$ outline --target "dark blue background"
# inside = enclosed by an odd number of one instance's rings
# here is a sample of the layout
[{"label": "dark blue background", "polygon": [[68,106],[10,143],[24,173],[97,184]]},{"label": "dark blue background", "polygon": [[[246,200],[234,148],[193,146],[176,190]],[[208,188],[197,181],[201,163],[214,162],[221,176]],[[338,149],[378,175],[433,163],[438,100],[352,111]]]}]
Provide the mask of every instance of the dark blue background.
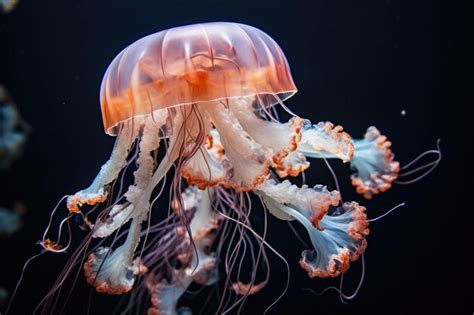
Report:
[{"label": "dark blue background", "polygon": [[[367,272],[365,282],[357,298],[347,305],[342,305],[334,292],[320,298],[302,290],[306,288],[320,289],[337,282],[333,280],[309,279],[298,263],[302,247],[284,222],[270,218],[269,242],[285,255],[291,267],[291,283],[288,293],[269,314],[327,314],[377,312],[402,314],[449,308],[451,314],[464,308],[472,312],[472,289],[464,289],[462,284],[471,279],[472,234],[472,229],[462,227],[473,208],[462,205],[472,188],[471,166],[468,162],[473,153],[472,121],[467,114],[467,102],[462,96],[460,73],[463,66],[463,33],[462,8],[453,2],[411,1],[312,1],[298,3],[294,1],[230,1],[212,0],[190,1],[30,1],[24,0],[12,14],[0,17],[0,82],[9,88],[25,119],[34,127],[25,152],[9,172],[1,174],[0,205],[10,205],[16,200],[24,201],[28,209],[23,229],[8,240],[1,240],[0,285],[12,289],[26,258],[40,250],[35,241],[40,238],[52,208],[60,197],[87,186],[111,151],[114,139],[103,134],[98,96],[101,79],[110,61],[124,47],[147,34],[179,25],[210,21],[233,21],[253,25],[270,34],[281,46],[288,58],[299,93],[286,104],[298,114],[313,121],[328,120],[341,125],[356,138],[362,136],[368,126],[375,125],[391,139],[398,161],[406,162],[421,152],[434,147],[437,138],[441,138],[444,158],[439,168],[423,181],[410,186],[395,188],[371,201],[363,201],[350,186],[348,165],[332,164],[338,174],[345,199],[355,199],[367,206],[369,216],[374,217],[404,200],[407,207],[372,225],[366,257]],[[33,263],[27,272],[11,314],[28,314],[50,287],[67,257],[50,255]],[[264,291],[248,300],[245,314],[259,314],[280,294],[286,279],[285,267],[272,255],[272,280]],[[85,314],[89,288],[81,277],[67,314]],[[334,188],[329,172],[322,163],[314,162],[307,176],[309,184],[323,183]],[[92,314],[110,314],[117,299],[96,295],[93,300]],[[354,264],[347,276],[347,291],[351,290],[358,279],[360,264]],[[200,300],[185,300],[183,304],[199,309]],[[77,228],[73,235],[78,241],[84,234]],[[406,116],[399,114],[404,108]]]}]

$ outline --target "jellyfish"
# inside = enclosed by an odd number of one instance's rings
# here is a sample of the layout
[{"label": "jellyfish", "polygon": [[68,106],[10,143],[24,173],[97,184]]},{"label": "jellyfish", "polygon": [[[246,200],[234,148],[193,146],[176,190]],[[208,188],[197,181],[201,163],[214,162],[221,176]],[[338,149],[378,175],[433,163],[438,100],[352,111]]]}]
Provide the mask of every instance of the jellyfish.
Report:
[{"label": "jellyfish", "polygon": [[[16,202],[11,210],[0,206],[0,238],[9,237],[20,229],[23,223],[22,220],[22,216],[26,213],[25,207],[22,203]],[[0,305],[2,308],[4,304],[8,299],[9,295],[9,291],[4,287],[0,286]]]},{"label": "jellyfish", "polygon": [[17,0],[0,0],[0,8],[3,13],[9,13],[14,10],[16,6],[17,6],[19,1]]},{"label": "jellyfish", "polygon": [[22,216],[26,213],[25,206],[21,203],[17,201],[14,205],[13,209],[8,209],[0,206],[0,236],[9,236],[18,231],[21,227],[23,223],[22,220]]},{"label": "jellyfish", "polygon": [[[223,285],[216,313],[241,308],[249,294],[256,294],[265,287],[270,276],[267,249],[287,262],[265,239],[266,233],[273,233],[266,223],[267,213],[281,220],[299,222],[305,229],[311,245],[302,252],[299,264],[310,277],[338,277],[363,255],[367,247],[369,221],[366,208],[356,201],[342,201],[340,191],[329,189],[327,185],[296,185],[290,181],[310,168],[310,158],[336,159],[353,167],[352,181],[358,192],[369,198],[388,189],[399,175],[400,167],[390,149],[390,142],[374,127],[369,128],[363,140],[354,139],[338,125],[325,121],[315,123],[294,113],[283,103],[297,92],[285,54],[276,42],[261,30],[247,25],[221,22],[182,26],[146,36],[127,47],[113,60],[105,73],[100,90],[100,100],[105,133],[117,137],[111,154],[89,186],[66,197],[68,213],[59,226],[67,228],[72,217],[80,217],[88,234],[40,306],[46,309],[54,306],[65,276],[80,263],[81,252],[88,255],[83,267],[87,281],[100,293],[121,294],[131,291],[130,300],[135,302],[148,292],[151,301],[147,314],[189,313],[189,309],[178,308],[178,299],[194,285],[211,286],[221,281]],[[71,243],[59,237],[52,242],[49,229],[40,243],[47,252],[65,252]],[[253,208],[251,193],[261,201],[265,223],[259,234],[250,214]],[[134,183],[124,188],[125,173],[133,166],[137,167],[133,174]],[[159,206],[165,187],[169,187],[169,202]],[[245,260],[255,267],[249,274],[240,270]],[[290,119],[280,121],[277,108],[282,109]],[[220,280],[218,269],[221,263],[227,274]],[[232,294],[236,299],[224,298]],[[160,213],[161,218],[151,222]]]},{"label": "jellyfish", "polygon": [[20,156],[24,148],[30,128],[28,124],[22,119],[16,106],[6,89],[6,88],[0,85],[0,160],[0,170],[9,168],[14,161],[16,159]]},{"label": "jellyfish", "polygon": [[5,288],[1,287],[0,288],[0,305],[1,307],[8,298],[9,294],[7,290]]}]

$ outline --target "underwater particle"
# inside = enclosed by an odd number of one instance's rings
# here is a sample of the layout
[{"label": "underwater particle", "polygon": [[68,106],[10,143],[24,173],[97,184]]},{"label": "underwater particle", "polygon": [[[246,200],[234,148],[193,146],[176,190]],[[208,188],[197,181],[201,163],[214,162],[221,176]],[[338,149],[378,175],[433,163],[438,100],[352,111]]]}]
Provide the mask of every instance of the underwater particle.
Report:
[{"label": "underwater particle", "polygon": [[4,13],[10,13],[18,4],[19,0],[0,0],[0,11]]},{"label": "underwater particle", "polygon": [[402,109],[401,111],[401,115],[404,116],[406,115],[406,110]]},{"label": "underwater particle", "polygon": [[[365,207],[356,202],[342,202],[340,192],[323,185],[294,185],[289,179],[305,172],[311,165],[305,158],[336,159],[353,167],[352,181],[358,192],[369,198],[390,188],[399,175],[399,165],[390,149],[391,143],[374,126],[368,129],[363,139],[354,139],[339,126],[326,121],[313,124],[310,120],[298,117],[283,103],[297,92],[285,55],[277,43],[268,35],[253,27],[235,23],[208,23],[179,27],[149,35],[133,43],[116,56],[108,68],[101,83],[100,100],[105,133],[117,137],[109,159],[105,162],[89,187],[67,196],[66,206],[69,212],[60,225],[78,215],[92,228],[83,246],[72,257],[81,257],[94,238],[112,240],[107,247],[96,246],[83,266],[87,281],[100,293],[121,294],[131,291],[127,312],[147,292],[152,296],[149,314],[176,313],[178,301],[192,283],[206,286],[218,281],[217,266],[221,258],[226,269],[226,280],[216,313],[223,313],[246,299],[238,299],[235,305],[228,305],[229,295],[253,295],[265,286],[270,276],[270,266],[265,249],[272,248],[253,228],[250,211],[253,207],[249,192],[259,196],[266,210],[280,220],[294,221],[305,227],[312,246],[303,251],[299,263],[310,277],[338,277],[366,251],[369,230]],[[70,270],[67,266],[42,306],[46,314]],[[47,230],[41,243],[46,251],[65,252],[70,244],[63,247],[47,238]],[[170,198],[165,207],[153,207],[165,186],[169,184]],[[124,175],[130,165],[137,167],[133,174],[134,182],[123,191]],[[240,270],[246,259],[253,269],[247,279],[243,279]],[[280,122],[275,108],[282,107],[292,117]],[[161,209],[166,218],[152,224],[152,213]],[[264,280],[257,283],[257,273],[261,264],[267,272]],[[82,213],[82,208],[93,205],[93,210]],[[95,207],[107,201],[106,208]]]},{"label": "underwater particle", "polygon": [[28,124],[24,121],[20,115],[17,107],[4,86],[0,85],[0,170],[9,168],[16,158],[20,156],[24,148],[30,128]]},{"label": "underwater particle", "polygon": [[20,203],[16,203],[13,210],[8,209],[0,206],[0,236],[9,236],[14,233],[18,231],[21,227],[23,223],[22,218],[26,211],[24,206]]}]

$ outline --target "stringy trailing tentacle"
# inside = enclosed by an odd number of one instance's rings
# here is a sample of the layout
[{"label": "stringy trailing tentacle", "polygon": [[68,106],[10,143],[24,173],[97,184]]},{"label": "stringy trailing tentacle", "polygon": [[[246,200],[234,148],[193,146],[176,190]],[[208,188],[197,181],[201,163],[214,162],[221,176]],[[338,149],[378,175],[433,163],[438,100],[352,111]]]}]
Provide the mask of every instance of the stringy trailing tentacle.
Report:
[{"label": "stringy trailing tentacle", "polygon": [[[436,143],[437,149],[435,150],[429,150],[422,153],[410,162],[400,167],[400,171],[398,175],[399,180],[393,181],[397,184],[404,185],[408,185],[417,182],[425,177],[435,169],[438,165],[442,159],[442,155],[440,147],[440,139],[438,139]],[[417,167],[411,168],[413,166],[424,157],[433,154],[437,156],[435,160],[431,162],[421,165]],[[408,180],[400,180],[400,178],[405,178],[408,176],[413,177]]]},{"label": "stringy trailing tentacle", "polygon": [[365,236],[369,234],[368,223],[365,213],[365,208],[355,202],[345,203],[337,208],[333,208],[340,203],[339,193],[335,191],[330,193],[325,187],[316,186],[313,190],[305,186],[299,188],[286,181],[278,184],[271,179],[264,185],[260,187],[258,192],[265,204],[273,214],[278,208],[279,217],[283,217],[282,213],[299,221],[308,231],[314,250],[305,250],[299,263],[308,273],[310,277],[335,277],[346,271],[349,267],[349,262],[357,260],[366,248]]},{"label": "stringy trailing tentacle", "polygon": [[[210,253],[210,249],[215,238],[213,233],[218,227],[219,221],[223,219],[213,210],[211,204],[214,193],[212,189],[201,190],[194,186],[186,189],[182,194],[182,206],[185,213],[190,216],[189,230],[191,234],[190,236],[183,225],[176,229],[176,234],[180,236],[180,242],[174,247],[178,249],[176,257],[181,262],[181,267],[172,270],[169,280],[150,274],[146,281],[146,285],[150,293],[152,306],[148,310],[148,314],[178,314],[177,305],[179,299],[186,291],[189,286],[192,282],[203,285],[210,285],[216,282],[218,278],[217,260],[215,253]],[[179,204],[175,203],[176,211],[182,211]]]},{"label": "stringy trailing tentacle", "polygon": [[[212,190],[200,190],[195,187],[190,187],[183,194],[183,199],[185,211],[195,211],[189,226],[192,237],[188,240],[188,244],[191,244],[191,238],[195,247],[189,245],[188,253],[191,258],[188,265],[184,271],[187,276],[192,277],[194,281],[200,284],[207,285],[214,283],[217,279],[217,267],[215,254],[209,252],[211,246],[214,240],[213,232],[217,229],[220,218],[217,215],[212,209],[211,204],[211,195],[214,194]],[[189,233],[185,236],[189,239]]]},{"label": "stringy trailing tentacle", "polygon": [[108,193],[107,186],[117,179],[120,172],[126,163],[128,154],[139,132],[143,125],[143,118],[136,118],[123,124],[117,136],[117,140],[109,160],[101,167],[100,171],[92,183],[89,187],[74,194],[68,197],[67,202],[67,208],[72,212],[78,212],[80,207],[85,204],[92,205],[103,202],[107,199]]},{"label": "stringy trailing tentacle", "polygon": [[329,122],[320,122],[313,126],[309,121],[305,121],[304,127],[302,129],[302,138],[299,146],[298,147],[298,151],[308,157],[315,158],[338,158],[345,162],[347,162],[351,160],[354,154],[354,146],[349,135],[345,132],[343,132],[343,126],[336,126]]},{"label": "stringy trailing tentacle", "polygon": [[394,155],[390,149],[391,143],[385,136],[380,133],[378,129],[372,126],[368,128],[363,139],[353,139],[355,150],[353,158],[350,162],[352,168],[357,172],[351,175],[352,183],[356,188],[357,193],[363,194],[364,198],[371,199],[376,194],[383,192],[391,188],[393,181],[397,178],[400,167],[399,163],[394,160]]}]

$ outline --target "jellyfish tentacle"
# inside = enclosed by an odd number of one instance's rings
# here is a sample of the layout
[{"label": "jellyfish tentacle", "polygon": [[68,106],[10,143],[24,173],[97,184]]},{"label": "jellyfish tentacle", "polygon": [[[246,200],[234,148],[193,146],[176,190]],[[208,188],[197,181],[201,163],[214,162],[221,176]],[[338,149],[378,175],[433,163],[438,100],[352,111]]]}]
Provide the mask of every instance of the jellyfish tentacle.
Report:
[{"label": "jellyfish tentacle", "polygon": [[[191,245],[190,239],[189,242],[189,249],[191,252],[192,258],[184,271],[186,275],[192,277],[195,282],[200,284],[209,285],[213,283],[217,280],[217,259],[214,253],[209,253],[209,249],[214,240],[213,231],[217,228],[220,219],[212,209],[211,202],[211,197],[214,193],[213,189],[205,190],[200,190],[193,187],[184,192],[189,196],[191,194],[198,195],[198,202],[193,204],[191,203],[185,204],[185,209],[189,210],[195,207],[195,210],[189,226],[192,240],[194,243],[195,249]],[[189,233],[185,235],[189,239]]]},{"label": "jellyfish tentacle", "polygon": [[[354,202],[347,202],[335,209],[333,208],[339,204],[339,195],[336,191],[330,203],[324,198],[312,199],[317,202],[323,201],[320,205],[325,209],[324,214],[315,225],[307,209],[298,206],[293,197],[301,194],[293,187],[289,188],[287,183],[278,183],[270,179],[265,185],[261,186],[258,193],[267,207],[276,208],[299,221],[307,229],[314,250],[304,250],[300,262],[301,267],[307,271],[310,277],[335,277],[348,270],[350,261],[356,261],[364,251],[367,245],[365,237],[369,234],[367,218],[365,214],[365,208]],[[306,187],[302,187],[301,192],[309,189]],[[320,187],[320,193],[325,193]]]},{"label": "jellyfish tentacle", "polygon": [[363,139],[353,139],[355,151],[354,155],[350,162],[352,168],[357,172],[351,175],[352,184],[356,187],[356,192],[362,194],[367,199],[371,199],[374,195],[387,190],[391,188],[393,182],[397,179],[400,168],[399,162],[394,160],[394,155],[390,149],[391,143],[386,136],[382,135],[376,127],[371,126],[367,130]]},{"label": "jellyfish tentacle", "polygon": [[[169,145],[165,155],[153,174],[146,189],[144,190],[144,194],[149,196],[158,184],[172,167],[176,160],[179,160],[185,157],[189,160],[191,151],[197,147],[196,141],[203,131],[202,126],[200,125],[202,118],[196,116],[196,112],[194,109],[184,108],[180,108],[173,111],[172,128],[172,132],[169,141]],[[193,128],[189,126],[194,124],[198,124]]]},{"label": "jellyfish tentacle", "polygon": [[273,166],[276,172],[280,178],[284,178],[288,176],[296,177],[300,174],[302,174],[305,170],[309,168],[310,164],[306,159],[305,155],[298,151],[290,151],[292,152],[281,151],[278,155],[274,156],[273,161]]},{"label": "jellyfish tentacle", "polygon": [[[153,176],[154,160],[151,153],[159,148],[160,138],[157,130],[163,126],[167,119],[167,112],[163,111],[158,120],[149,117],[145,119],[140,145],[140,151],[137,162],[139,167],[134,173],[135,183],[130,187],[125,195],[129,203],[122,205],[115,205],[111,211],[112,216],[110,221],[99,222],[96,226],[93,233],[93,237],[106,237],[133,217],[126,242],[114,251],[109,248],[102,247],[90,255],[84,266],[85,273],[89,283],[95,286],[97,291],[112,294],[121,294],[130,290],[135,280],[134,276],[144,270],[139,259],[133,261],[134,254],[140,240],[141,224],[147,217],[147,212],[150,206],[150,198],[152,190],[149,186]],[[163,172],[162,162],[158,168]]]},{"label": "jellyfish tentacle", "polygon": [[307,120],[302,130],[302,138],[299,146],[298,147],[298,151],[307,157],[316,158],[336,158],[340,159],[344,162],[348,162],[352,159],[354,152],[354,146],[349,135],[343,131],[343,127],[338,125],[336,126],[330,122],[320,122],[317,124],[313,125]]},{"label": "jellyfish tentacle", "polygon": [[100,247],[88,257],[87,261],[84,265],[84,272],[88,283],[94,286],[97,292],[112,294],[122,294],[131,290],[135,281],[135,276],[145,271],[147,269],[141,264],[139,259],[133,260],[135,250],[140,240],[141,224],[142,219],[134,218],[131,224],[125,243],[113,250],[109,247]]},{"label": "jellyfish tentacle", "polygon": [[[414,174],[418,174],[416,177],[409,180],[396,180],[394,181],[396,184],[405,185],[411,184],[417,182],[426,176],[434,170],[438,165],[442,159],[442,155],[440,147],[440,139],[438,139],[436,143],[437,149],[435,150],[429,150],[424,152],[420,154],[414,159],[410,162],[402,166],[400,169],[401,172],[398,174],[398,178],[406,177]],[[435,160],[427,163],[423,165],[410,169],[408,169],[417,163],[417,162],[425,156],[429,155],[434,154],[437,156]]]},{"label": "jellyfish tentacle", "polygon": [[[160,111],[160,114],[156,120],[151,117],[146,118],[142,137],[141,137],[139,146],[140,152],[137,162],[140,167],[134,172],[135,181],[134,185],[134,189],[144,189],[147,185],[153,173],[154,161],[151,153],[159,148],[160,144],[160,138],[158,130],[165,125],[168,116],[167,111]],[[133,202],[132,192],[129,190],[126,195],[130,202]]]},{"label": "jellyfish tentacle", "polygon": [[146,118],[144,124],[143,133],[139,145],[140,150],[137,160],[138,167],[134,174],[134,185],[130,185],[124,196],[126,197],[128,202],[124,204],[117,204],[113,206],[107,218],[96,223],[93,236],[96,237],[104,237],[109,235],[133,217],[141,216],[142,221],[146,219],[146,214],[149,207],[149,196],[144,193],[148,186],[152,176],[155,163],[151,153],[157,150],[160,144],[160,139],[158,131],[166,122],[168,116],[167,111],[160,111],[160,115],[155,120],[151,117]]},{"label": "jellyfish tentacle", "polygon": [[126,202],[128,203],[114,205],[108,214],[108,218],[104,219],[98,219],[95,224],[93,231],[93,237],[98,238],[102,238],[106,237],[110,235],[129,220],[133,217],[133,212],[135,208],[133,204]]},{"label": "jellyfish tentacle", "polygon": [[232,166],[232,172],[227,184],[231,187],[240,191],[248,191],[265,181],[269,172],[270,162],[270,154],[269,149],[259,144],[247,133],[234,115],[231,110],[226,108],[220,104],[209,104],[205,109],[215,127],[219,133],[226,156]]},{"label": "jellyfish tentacle", "polygon": [[310,166],[303,154],[295,151],[301,138],[302,119],[298,117],[292,117],[288,123],[282,123],[265,120],[257,115],[250,100],[242,99],[230,99],[225,103],[221,101],[199,104],[200,110],[206,114],[205,122],[209,120],[215,128],[209,129],[206,143],[202,144],[200,150],[188,161],[183,170],[183,177],[192,185],[196,185],[202,189],[219,184],[242,191],[249,191],[265,181],[268,175],[270,166],[274,167],[279,176],[296,176]]},{"label": "jellyfish tentacle", "polygon": [[220,136],[216,129],[210,127],[211,123],[207,117],[205,119],[205,127],[207,131],[207,136],[204,143],[200,147],[200,148],[187,162],[184,166],[182,171],[182,175],[187,181],[189,185],[195,185],[202,189],[214,186],[220,183],[225,184],[227,178],[231,172],[231,165],[224,153],[224,149],[220,140]]},{"label": "jellyfish tentacle", "polygon": [[294,207],[317,229],[322,230],[320,223],[321,219],[325,216],[328,211],[330,206],[335,206],[339,204],[340,200],[340,195],[338,191],[328,191],[327,187],[321,185],[317,185],[313,188],[309,188],[306,184],[300,187],[291,184],[288,180],[278,183],[272,179],[259,187],[257,193],[258,194],[262,195],[265,200],[270,199],[273,201],[266,204],[275,211],[279,209],[278,214],[283,217],[288,216],[294,217],[293,215],[289,214],[280,207],[279,204],[288,204]]},{"label": "jellyfish tentacle", "polygon": [[179,271],[174,272],[172,282],[165,279],[157,283],[152,280],[152,277],[148,277],[147,284],[151,298],[151,306],[146,313],[149,315],[157,315],[164,314],[177,315],[177,305],[179,300],[192,282],[192,278],[185,276],[183,271],[177,270]]},{"label": "jellyfish tentacle", "polygon": [[272,161],[272,166],[280,177],[292,176],[296,176],[308,168],[309,164],[301,153],[295,152],[302,138],[302,128],[304,124],[304,120],[298,117],[292,117],[287,123],[282,123],[275,121],[269,121],[258,117],[251,102],[244,98],[229,101],[229,107],[237,118],[244,129],[255,141],[271,149],[273,153]]},{"label": "jellyfish tentacle", "polygon": [[118,177],[121,170],[126,164],[129,152],[143,124],[143,119],[139,118],[134,118],[135,122],[130,121],[123,123],[119,133],[113,150],[109,159],[101,168],[98,174],[88,188],[77,192],[73,195],[69,196],[67,200],[67,208],[72,212],[78,212],[80,207],[85,204],[93,205],[104,202],[107,198],[108,195],[107,186],[114,181]]},{"label": "jellyfish tentacle", "polygon": [[[158,277],[151,273],[147,278],[146,285],[151,296],[151,306],[148,310],[148,314],[179,314],[177,306],[178,301],[182,295],[186,292],[191,283],[195,282],[202,285],[212,285],[217,279],[217,261],[214,253],[209,253],[209,249],[214,240],[213,231],[218,227],[219,218],[216,212],[211,209],[212,197],[215,192],[211,189],[201,190],[194,186],[191,186],[182,193],[183,207],[185,212],[191,216],[189,227],[191,237],[182,225],[176,232],[183,237],[180,244],[181,249],[178,253],[178,258],[183,267],[174,269],[171,273],[169,280]],[[194,243],[194,248],[191,242],[191,238]],[[147,261],[146,256],[144,261]]]},{"label": "jellyfish tentacle", "polygon": [[393,207],[384,213],[374,218],[369,219],[368,222],[374,222],[379,220],[390,214],[392,212],[396,210],[401,207],[405,206],[405,203],[403,202]]},{"label": "jellyfish tentacle", "polygon": [[225,158],[217,159],[213,157],[207,148],[202,148],[192,156],[183,169],[182,175],[187,181],[189,185],[195,185],[202,189],[214,186],[220,183],[225,183],[227,176],[230,172],[229,161]]}]

